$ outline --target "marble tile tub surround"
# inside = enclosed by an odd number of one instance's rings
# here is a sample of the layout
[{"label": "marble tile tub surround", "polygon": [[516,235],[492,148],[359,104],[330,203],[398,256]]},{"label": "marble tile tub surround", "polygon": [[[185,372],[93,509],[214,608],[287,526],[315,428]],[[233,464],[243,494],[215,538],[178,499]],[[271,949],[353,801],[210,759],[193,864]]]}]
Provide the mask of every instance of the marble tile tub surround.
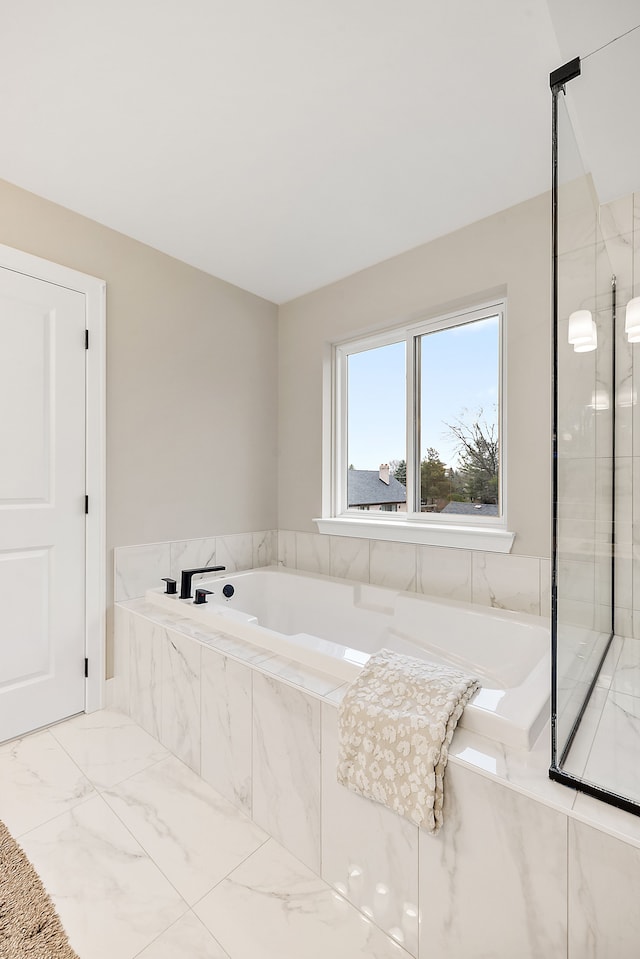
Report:
[{"label": "marble tile tub surround", "polygon": [[178,580],[182,569],[212,565],[224,565],[229,572],[275,564],[297,569],[503,609],[545,616],[550,615],[550,559],[439,547],[426,547],[297,531],[271,530],[189,540],[115,548],[114,553],[115,603],[142,597],[147,589],[159,586],[163,577],[169,575]]},{"label": "marble tile tub surround", "polygon": [[[114,602],[119,602],[142,597],[148,589],[162,586],[162,578],[170,576],[179,582],[181,570],[223,564],[229,572],[271,565],[276,562],[277,548],[277,530],[269,530],[166,542],[114,548]],[[203,575],[195,575],[193,582],[203,579]]]},{"label": "marble tile tub surround", "polygon": [[[603,883],[597,856],[621,858],[625,869],[640,868],[640,820],[548,781],[548,729],[530,752],[509,749],[459,729],[452,744],[445,797],[445,826],[439,837],[421,836],[416,828],[378,805],[340,788],[335,780],[336,708],[342,689],[327,690],[319,675],[302,670],[294,677],[279,660],[228,637],[193,627],[189,639],[201,648],[201,712],[199,736],[201,769],[215,769],[216,787],[243,812],[252,811],[256,828],[266,830],[390,937],[417,959],[433,959],[435,942],[449,959],[481,954],[497,959],[551,956],[567,959],[581,958],[585,936],[592,936],[594,957],[637,955],[637,929],[627,941],[617,896],[601,904],[596,930],[591,917],[591,899]],[[139,600],[120,606],[117,633],[119,664],[134,664],[140,635],[151,628],[177,631],[189,628],[170,612],[160,611]],[[225,910],[229,895],[251,896],[238,869],[237,888],[227,879],[194,908],[203,922]],[[578,843],[588,825],[608,852],[591,853]],[[119,687],[130,698],[119,706],[134,711],[139,689],[130,679]],[[293,748],[268,748],[284,727]],[[161,678],[153,686],[161,716],[164,686]],[[574,886],[567,892],[567,863]]]},{"label": "marble tile tub surround", "polygon": [[421,546],[297,531],[278,530],[277,559],[279,564],[287,567],[364,582],[519,612],[545,616],[550,615],[550,559],[440,547]]}]

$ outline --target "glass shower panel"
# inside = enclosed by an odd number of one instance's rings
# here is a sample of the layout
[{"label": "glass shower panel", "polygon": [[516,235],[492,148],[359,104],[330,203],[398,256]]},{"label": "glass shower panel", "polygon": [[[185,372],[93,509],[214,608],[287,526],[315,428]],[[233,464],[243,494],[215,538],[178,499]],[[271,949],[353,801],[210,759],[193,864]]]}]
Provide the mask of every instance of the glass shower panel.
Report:
[{"label": "glass shower panel", "polygon": [[554,577],[552,587],[552,618],[554,687],[551,778],[640,816],[640,495],[640,416],[638,402],[640,375],[640,125],[632,121],[629,107],[640,84],[640,24],[614,40],[604,37],[594,51],[560,66],[551,76],[554,129],[554,373]]},{"label": "glass shower panel", "polygon": [[583,164],[564,94],[558,94],[558,299],[557,396],[556,579],[557,591],[556,732],[558,765],[578,776],[583,770],[572,769],[570,747],[608,644],[612,628],[612,527],[613,359],[611,268],[600,225],[599,204],[591,175]]}]

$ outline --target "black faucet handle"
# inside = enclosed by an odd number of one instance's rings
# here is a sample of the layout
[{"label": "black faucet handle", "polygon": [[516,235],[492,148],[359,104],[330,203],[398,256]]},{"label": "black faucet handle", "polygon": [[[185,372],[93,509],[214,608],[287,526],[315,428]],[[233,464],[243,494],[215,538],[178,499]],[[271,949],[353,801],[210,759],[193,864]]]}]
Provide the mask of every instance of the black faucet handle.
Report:
[{"label": "black faucet handle", "polygon": [[166,583],[165,594],[173,595],[177,593],[177,581],[174,579],[169,577],[165,577],[161,580]]},{"label": "black faucet handle", "polygon": [[207,603],[207,595],[211,595],[213,591],[205,588],[200,587],[195,589],[195,595],[194,604],[199,605]]}]

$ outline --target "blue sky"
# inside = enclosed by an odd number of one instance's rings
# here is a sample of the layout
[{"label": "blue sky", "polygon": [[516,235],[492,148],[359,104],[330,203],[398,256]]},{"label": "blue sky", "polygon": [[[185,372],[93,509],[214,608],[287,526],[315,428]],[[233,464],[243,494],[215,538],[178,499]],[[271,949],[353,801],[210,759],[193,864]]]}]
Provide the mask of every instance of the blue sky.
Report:
[{"label": "blue sky", "polygon": [[[447,465],[455,465],[455,442],[446,429],[445,422],[453,422],[459,417],[470,422],[481,406],[487,423],[494,421],[497,400],[498,358],[498,321],[497,317],[428,334],[422,338],[422,456],[429,445],[438,450],[441,458]],[[405,341],[349,356],[348,462],[358,469],[378,469],[380,463],[406,458],[405,390]]]}]

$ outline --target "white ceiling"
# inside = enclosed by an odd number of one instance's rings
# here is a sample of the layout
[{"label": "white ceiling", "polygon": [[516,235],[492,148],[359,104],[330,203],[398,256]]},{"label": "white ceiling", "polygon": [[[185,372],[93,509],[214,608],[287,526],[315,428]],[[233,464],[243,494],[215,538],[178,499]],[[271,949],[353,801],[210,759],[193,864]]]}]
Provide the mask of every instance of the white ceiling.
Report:
[{"label": "white ceiling", "polygon": [[0,0],[0,176],[278,304],[550,188],[548,73],[565,60],[594,48],[631,18],[639,0],[549,0],[560,45],[544,0],[123,0]]}]

